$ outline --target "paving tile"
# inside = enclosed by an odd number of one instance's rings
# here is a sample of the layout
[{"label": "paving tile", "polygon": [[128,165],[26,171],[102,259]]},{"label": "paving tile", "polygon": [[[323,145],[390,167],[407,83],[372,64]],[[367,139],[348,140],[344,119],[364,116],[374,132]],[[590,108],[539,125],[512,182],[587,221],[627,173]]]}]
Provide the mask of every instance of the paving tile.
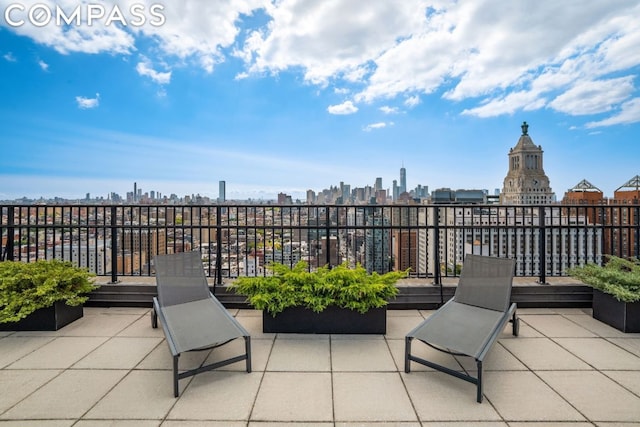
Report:
[{"label": "paving tile", "polygon": [[[636,355],[636,356],[640,357],[640,335],[636,338],[627,337],[623,338],[611,338],[607,340],[622,348]],[[1,341],[0,344],[1,347]]]},{"label": "paving tile", "polygon": [[185,389],[168,415],[166,419],[177,420],[212,420],[219,421],[248,420],[262,377],[262,373],[257,373],[214,371],[197,374]]},{"label": "paving tile", "polygon": [[625,333],[614,328],[592,317],[592,314],[564,314],[566,318],[576,323],[597,335],[603,337],[626,337]]},{"label": "paving tile", "polygon": [[236,314],[235,317],[239,319],[243,317],[257,317],[262,318],[262,310],[248,309],[239,309]]},{"label": "paving tile", "polygon": [[404,339],[408,332],[425,320],[416,311],[414,316],[395,316],[387,315],[387,331],[385,335],[386,339]]},{"label": "paving tile", "polygon": [[86,369],[132,369],[142,361],[162,340],[161,338],[128,338],[114,337],[103,344],[74,365],[73,368]]},{"label": "paving tile", "polygon": [[0,395],[0,414],[22,400],[36,390],[61,373],[63,371],[57,370],[6,370],[0,370],[0,383],[3,391]]},{"label": "paving tile", "polygon": [[520,324],[518,336],[512,336],[512,328],[511,324],[508,324],[503,332],[500,337],[501,340],[509,339],[532,338],[537,338],[544,337],[544,335],[526,323],[526,319],[520,318]]},{"label": "paving tile", "polygon": [[99,337],[58,337],[32,352],[22,358],[9,366],[12,369],[64,369],[69,367],[108,340],[108,337],[101,336]]},{"label": "paving tile", "polygon": [[[140,371],[131,371],[105,396],[86,414],[84,418],[93,419],[149,419],[153,420],[164,419],[177,400],[173,396],[173,384],[172,377],[168,372],[144,370]],[[179,381],[180,391],[184,390],[188,383],[194,378],[190,377]]]},{"label": "paving tile", "polygon": [[520,317],[529,325],[547,337],[596,337],[596,334],[562,316],[554,315],[521,315]]},{"label": "paving tile", "polygon": [[75,420],[28,420],[10,421],[0,421],[2,427],[70,427],[74,425]]},{"label": "paving tile", "polygon": [[217,421],[192,421],[178,420],[180,421],[167,420],[162,423],[160,427],[246,427],[247,423],[244,421],[233,422],[227,421],[215,422]]},{"label": "paving tile", "polygon": [[[334,422],[298,422],[288,423],[272,422],[264,422],[260,421],[254,422],[253,421],[248,423],[248,427],[334,427]],[[351,427],[357,427],[359,424],[351,424]]]},{"label": "paving tile", "polygon": [[[149,370],[172,370],[173,359],[166,341],[162,340],[136,367],[136,369]],[[211,351],[210,349],[205,351],[184,353],[180,356],[179,361],[180,369],[190,369],[201,365],[206,359]]]},{"label": "paving tile", "polygon": [[291,339],[283,338],[279,335],[275,341],[269,359],[267,367],[267,371],[306,371],[327,372],[331,372],[331,366],[330,343],[328,335],[317,338],[307,339]]},{"label": "paving tile", "polygon": [[79,319],[67,325],[55,333],[59,336],[69,336],[98,337],[96,336],[110,337],[120,332],[141,318],[141,314],[97,314],[95,315],[86,315]]},{"label": "paving tile", "polygon": [[388,311],[387,309],[387,320],[389,320],[389,318],[396,317],[424,317],[420,314],[420,310],[414,309],[397,310],[393,309],[393,310],[389,309]]},{"label": "paving tile", "polygon": [[[454,370],[461,371],[463,370],[459,362],[451,354],[436,350],[419,341],[414,339],[411,345],[411,351],[414,356],[427,360]],[[405,340],[388,340],[388,344],[390,348],[398,370],[404,372]],[[434,369],[412,361],[410,365],[411,372],[418,371],[433,371]]]},{"label": "paving tile", "polygon": [[335,420],[339,421],[364,422],[417,421],[416,414],[406,392],[400,375],[396,372],[392,373],[380,372],[350,372],[338,373],[334,372],[333,377]]},{"label": "paving tile", "polygon": [[79,418],[106,394],[125,375],[127,371],[111,370],[67,370],[56,377],[0,416],[0,419],[74,419]]},{"label": "paving tile", "polygon": [[619,384],[626,388],[640,397],[640,370],[635,371],[603,371],[602,373],[611,378]]},{"label": "paving tile", "polygon": [[248,331],[252,339],[274,339],[276,335],[275,333],[263,333],[263,323],[262,316],[238,316],[237,319],[242,326]]},{"label": "paving tile", "polygon": [[137,316],[147,315],[151,309],[146,307],[84,307],[84,316],[91,315],[139,315]]},{"label": "paving tile", "polygon": [[160,421],[158,420],[79,420],[73,427],[160,427]]},{"label": "paving tile", "polygon": [[252,421],[305,422],[312,422],[333,421],[332,382],[330,373],[284,372],[265,372],[251,416]]},{"label": "paving tile", "polygon": [[[502,371],[527,370],[527,367],[522,363],[513,355],[504,348],[500,343],[496,343],[486,357],[483,363],[483,371],[485,372],[498,370]],[[477,363],[473,357],[456,356],[455,357],[466,372],[473,372],[473,376],[477,370]]]},{"label": "paving tile", "polygon": [[[424,422],[420,425],[423,427],[467,427],[471,424],[468,422]],[[507,423],[503,422],[491,421],[474,421],[472,426],[483,427],[510,427]],[[567,427],[573,427],[571,426],[564,426]],[[534,425],[529,427],[535,427]],[[589,426],[591,424],[586,424]]]},{"label": "paving tile", "polygon": [[514,422],[510,422],[508,427],[593,427],[593,424],[589,422]]},{"label": "paving tile", "polygon": [[151,318],[150,314],[145,314],[119,332],[118,331],[117,336],[128,337],[155,337],[164,338],[164,333],[162,328],[159,323],[157,328],[153,328],[151,324]]},{"label": "paving tile", "polygon": [[[513,372],[492,372],[485,376],[484,392],[487,399],[496,409],[501,416],[507,421],[585,421],[584,417],[557,393],[532,372],[525,372],[515,371]],[[578,376],[586,371],[579,371]],[[528,404],[528,402],[535,402],[535,404]]]},{"label": "paving tile", "polygon": [[554,340],[560,345],[586,362],[599,370],[640,370],[640,357],[630,353],[629,352],[602,338],[559,338]]},{"label": "paving tile", "polygon": [[333,372],[358,371],[398,371],[395,364],[386,341],[382,339],[339,340],[332,340],[331,345],[331,361]]},{"label": "paving tile", "polygon": [[42,347],[52,341],[55,337],[40,337],[36,336],[32,337],[16,336],[11,336],[0,339],[0,369],[15,362],[25,356]]},{"label": "paving tile", "polygon": [[422,425],[417,421],[415,422],[379,422],[371,423],[361,422],[363,423],[355,422],[344,422],[346,423],[339,422],[335,423],[335,427],[366,427],[370,426],[379,427],[419,427]]},{"label": "paving tile", "polygon": [[600,372],[592,371],[542,371],[537,374],[591,421],[612,421],[621,422],[625,421],[636,422],[640,419],[640,397],[634,395]]},{"label": "paving tile", "polygon": [[501,421],[501,418],[491,404],[478,404],[476,400],[476,389],[475,385],[449,375],[439,372],[434,371],[430,372],[413,372],[409,374],[402,374],[410,398],[418,414],[420,421],[424,422],[437,421],[458,421],[462,422]]},{"label": "paving tile", "polygon": [[503,340],[499,343],[526,365],[529,369],[536,370],[588,370],[593,368],[580,359],[563,348],[551,339],[547,338],[522,338],[515,340]]},{"label": "paving tile", "polygon": [[[270,356],[274,342],[273,340],[259,339],[251,339],[251,361],[252,371],[264,371]],[[205,364],[209,364],[243,354],[245,351],[245,344],[244,339],[240,338],[221,347],[214,349],[208,355]],[[243,359],[243,361],[235,363],[219,368],[219,370],[246,371],[246,363]]]}]

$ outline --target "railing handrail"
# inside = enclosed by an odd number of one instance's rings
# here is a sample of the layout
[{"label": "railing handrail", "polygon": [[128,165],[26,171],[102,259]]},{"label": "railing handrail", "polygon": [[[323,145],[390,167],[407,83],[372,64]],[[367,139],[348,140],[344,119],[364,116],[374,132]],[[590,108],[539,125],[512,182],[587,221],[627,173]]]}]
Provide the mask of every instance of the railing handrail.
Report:
[{"label": "railing handrail", "polygon": [[548,276],[563,275],[567,268],[587,262],[601,263],[606,254],[630,257],[640,257],[640,204],[515,205],[439,204],[340,205],[336,204],[191,204],[185,205],[141,204],[14,204],[0,204],[1,259],[26,261],[54,257],[77,257],[75,261],[116,282],[119,276],[151,275],[153,254],[204,248],[209,274],[220,284],[225,278],[249,273],[249,263],[254,262],[252,274],[265,274],[264,265],[271,261],[293,262],[303,258],[310,261],[310,268],[345,261],[364,264],[370,271],[382,271],[409,266],[417,277],[432,277],[435,284],[440,284],[443,276],[456,276],[464,253],[475,251],[488,255],[514,257],[518,264],[516,275],[536,276],[542,284]]}]

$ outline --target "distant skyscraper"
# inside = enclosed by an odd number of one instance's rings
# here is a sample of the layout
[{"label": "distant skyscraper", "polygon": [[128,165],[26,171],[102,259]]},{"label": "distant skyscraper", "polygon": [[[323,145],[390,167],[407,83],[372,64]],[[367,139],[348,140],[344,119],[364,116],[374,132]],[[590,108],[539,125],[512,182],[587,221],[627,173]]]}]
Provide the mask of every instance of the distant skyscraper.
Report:
[{"label": "distant skyscraper", "polygon": [[403,165],[400,170],[400,186],[399,190],[400,194],[401,194],[407,191],[406,178],[406,170]]},{"label": "distant skyscraper", "polygon": [[382,190],[382,179],[381,177],[377,177],[375,181],[374,191],[376,192],[380,190]]},{"label": "distant skyscraper", "polygon": [[137,201],[137,182],[134,182],[133,200],[134,202]]},{"label": "distant skyscraper", "polygon": [[219,181],[219,193],[218,202],[220,203],[224,203],[226,200],[226,183],[224,180],[220,180],[222,181]]}]

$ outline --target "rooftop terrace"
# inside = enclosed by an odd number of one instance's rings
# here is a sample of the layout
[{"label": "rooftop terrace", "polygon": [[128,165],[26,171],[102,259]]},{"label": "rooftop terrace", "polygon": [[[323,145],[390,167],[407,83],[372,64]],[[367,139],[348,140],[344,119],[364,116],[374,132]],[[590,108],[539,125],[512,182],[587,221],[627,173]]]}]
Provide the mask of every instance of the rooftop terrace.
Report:
[{"label": "rooftop terrace", "polygon": [[[171,359],[161,328],[152,329],[148,308],[109,308],[87,307],[83,318],[55,332],[0,332],[0,421],[3,425],[36,426],[280,426],[437,426],[480,425],[485,427],[546,425],[581,426],[640,426],[640,334],[624,334],[592,318],[589,309],[558,309],[542,308],[520,309],[521,327],[519,337],[512,337],[508,327],[485,363],[485,400],[479,405],[476,401],[474,385],[413,363],[410,375],[403,372],[404,335],[431,312],[422,310],[389,310],[387,334],[370,336],[263,334],[261,311],[229,309],[252,334],[253,373],[246,373],[242,362],[180,381],[181,396],[174,399],[171,378]],[[473,362],[438,353],[416,344],[413,348],[457,370],[474,370]],[[212,352],[195,353],[181,357],[181,366],[196,365],[236,349],[223,347]]]}]

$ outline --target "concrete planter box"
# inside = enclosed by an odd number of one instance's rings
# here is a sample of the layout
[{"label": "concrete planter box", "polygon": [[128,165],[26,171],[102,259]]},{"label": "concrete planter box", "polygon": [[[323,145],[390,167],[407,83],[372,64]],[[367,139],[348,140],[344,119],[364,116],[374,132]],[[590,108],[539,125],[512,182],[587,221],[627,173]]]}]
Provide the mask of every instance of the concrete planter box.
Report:
[{"label": "concrete planter box", "polygon": [[598,320],[603,322],[623,332],[627,333],[640,332],[640,302],[630,303],[620,302],[610,295],[594,289],[592,306],[593,308],[593,317]]},{"label": "concrete planter box", "polygon": [[68,306],[62,301],[56,301],[53,306],[39,309],[29,315],[25,318],[17,322],[7,323],[0,323],[0,331],[55,331],[80,318],[83,317],[83,306]]},{"label": "concrete planter box", "polygon": [[263,314],[263,333],[304,333],[327,334],[386,334],[386,307],[372,309],[363,314],[352,310],[331,306],[318,314],[304,307],[294,307],[288,308],[274,317],[265,310]]}]

